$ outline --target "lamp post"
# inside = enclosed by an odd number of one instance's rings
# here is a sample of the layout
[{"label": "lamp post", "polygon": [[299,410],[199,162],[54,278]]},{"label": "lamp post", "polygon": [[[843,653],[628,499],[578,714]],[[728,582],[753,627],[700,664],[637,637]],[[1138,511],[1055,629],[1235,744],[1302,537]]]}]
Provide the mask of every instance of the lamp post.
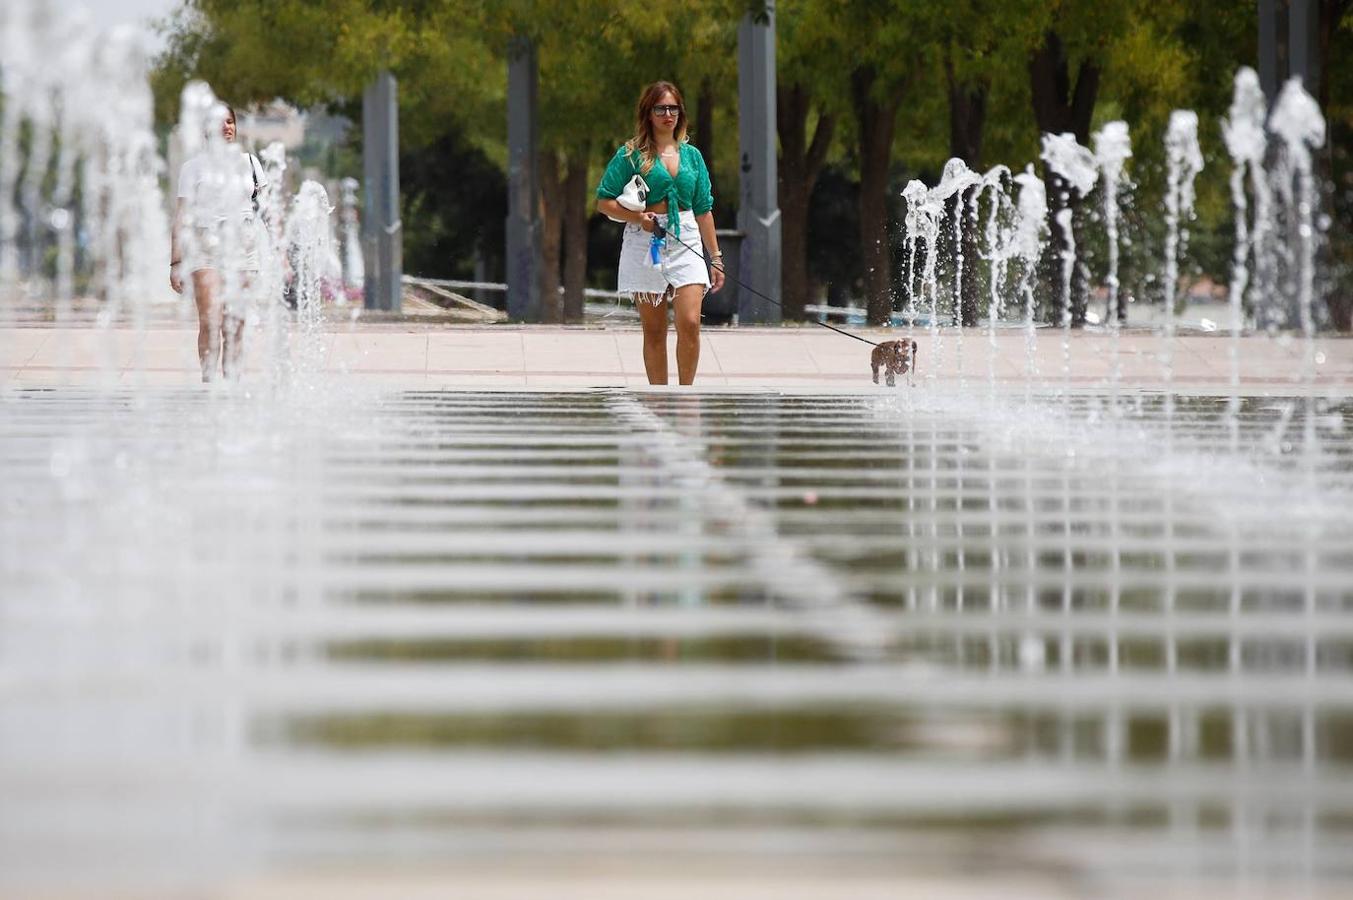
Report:
[{"label": "lamp post", "polygon": [[1261,85],[1271,105],[1275,101],[1283,83],[1293,76],[1301,76],[1305,90],[1313,96],[1320,97],[1319,84],[1322,74],[1319,70],[1319,0],[1257,0],[1259,49],[1258,68]]},{"label": "lamp post", "polygon": [[508,71],[508,215],[506,225],[507,312],[511,319],[532,322],[540,320],[542,256],[542,229],[539,212],[537,100],[538,92],[537,50],[530,38],[518,36],[513,39],[509,54]]},{"label": "lamp post", "polygon": [[[739,272],[742,281],[779,303],[781,292],[781,221],[778,207],[775,30],[774,0],[767,0],[762,14],[747,12],[739,26],[739,90],[740,202],[737,227],[743,234]],[[778,323],[781,318],[781,309],[748,291],[738,293],[739,323]]]},{"label": "lamp post", "polygon": [[362,242],[367,262],[364,280],[364,305],[366,309],[399,313],[401,309],[402,253],[402,229],[398,161],[399,142],[396,80],[390,72],[382,71],[365,91],[363,98],[363,153],[365,210],[362,219]]}]

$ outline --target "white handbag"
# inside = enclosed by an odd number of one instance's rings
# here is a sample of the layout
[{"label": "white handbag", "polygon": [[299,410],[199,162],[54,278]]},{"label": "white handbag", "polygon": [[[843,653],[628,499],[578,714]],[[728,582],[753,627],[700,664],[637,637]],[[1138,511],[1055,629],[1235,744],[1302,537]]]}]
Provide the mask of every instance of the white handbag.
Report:
[{"label": "white handbag", "polygon": [[[640,175],[635,174],[626,185],[622,192],[615,199],[624,208],[632,211],[641,212],[646,208],[646,200],[650,190]],[[613,221],[620,222],[625,221],[611,217]]]}]

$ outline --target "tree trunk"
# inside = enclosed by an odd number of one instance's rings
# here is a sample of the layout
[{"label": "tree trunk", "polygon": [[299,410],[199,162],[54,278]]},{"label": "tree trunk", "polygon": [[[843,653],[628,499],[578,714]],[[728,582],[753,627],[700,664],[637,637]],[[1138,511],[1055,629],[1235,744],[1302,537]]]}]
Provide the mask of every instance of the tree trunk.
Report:
[{"label": "tree trunk", "polygon": [[[1070,132],[1082,146],[1089,144],[1089,129],[1097,96],[1100,73],[1099,65],[1088,58],[1081,63],[1073,87],[1063,43],[1056,31],[1048,30],[1043,42],[1030,57],[1029,67],[1034,116],[1040,132],[1058,134]],[[1044,296],[1051,299],[1044,310],[1045,321],[1060,325],[1062,314],[1062,254],[1067,238],[1056,215],[1063,209],[1071,209],[1073,225],[1082,200],[1062,178],[1046,173],[1050,238],[1042,262]],[[1084,326],[1088,301],[1088,287],[1083,266],[1073,266],[1071,293],[1071,320],[1074,327]]]},{"label": "tree trunk", "polygon": [[988,84],[984,81],[967,84],[958,83],[951,61],[946,58],[945,64],[948,87],[950,130],[950,155],[962,159],[970,169],[981,172],[982,166],[983,135],[987,102]]},{"label": "tree trunk", "polygon": [[1349,0],[1320,0],[1317,37],[1318,43],[1318,72],[1319,78],[1317,99],[1322,110],[1329,110],[1330,84],[1330,46],[1343,17],[1353,5]]},{"label": "tree trunk", "polygon": [[852,101],[857,120],[860,167],[860,187],[859,208],[865,289],[869,324],[877,326],[889,324],[891,318],[893,297],[886,196],[894,131],[900,100],[897,96],[881,102],[872,95],[877,76],[872,67],[864,66],[851,72]]},{"label": "tree trunk", "polygon": [[697,99],[694,132],[691,136],[691,141],[701,152],[708,164],[712,161],[714,150],[714,129],[713,125],[715,101],[713,80],[707,76],[701,82]]},{"label": "tree trunk", "polygon": [[539,177],[541,200],[542,253],[540,322],[550,324],[561,322],[561,309],[559,292],[564,194],[557,153],[551,149],[539,152]]},{"label": "tree trunk", "polygon": [[[701,152],[711,176],[711,181],[717,185],[715,177],[715,154],[716,150],[714,121],[717,97],[714,81],[710,76],[702,80],[698,96],[694,129],[691,141]],[[724,195],[717,189],[713,191],[714,206],[712,210],[716,222],[730,222],[734,218],[733,209]]]},{"label": "tree trunk", "polygon": [[[1329,111],[1330,85],[1330,46],[1343,17],[1353,5],[1353,0],[1321,0],[1320,7],[1318,38],[1318,62],[1319,70],[1318,99],[1321,109]],[[1353,330],[1353,277],[1346,273],[1332,278],[1327,293],[1327,308],[1332,326],[1342,331]],[[1328,186],[1341,183],[1334,164],[1333,140],[1327,140],[1324,147],[1317,156],[1318,182]],[[1327,233],[1327,244],[1321,252],[1327,261],[1335,255],[1337,246],[1347,247],[1350,239],[1346,231],[1333,227]],[[1323,191],[1320,202],[1322,211],[1334,218],[1333,201],[1330,191]]]},{"label": "tree trunk", "polygon": [[1056,134],[1071,132],[1082,145],[1089,144],[1089,129],[1097,97],[1100,69],[1097,63],[1088,59],[1081,63],[1073,90],[1070,80],[1069,64],[1062,41],[1056,31],[1045,32],[1043,43],[1032,54],[1029,64],[1034,114],[1040,132]]},{"label": "tree trunk", "polygon": [[808,222],[811,194],[826,157],[835,123],[831,114],[820,114],[810,143],[807,136],[807,121],[811,104],[806,90],[801,84],[782,86],[777,90],[777,126],[781,151],[778,169],[779,177],[778,190],[782,232],[782,307],[785,320],[799,321],[805,318],[805,306],[811,294],[808,266]]},{"label": "tree trunk", "polygon": [[588,169],[589,147],[585,145],[571,152],[563,183],[563,250],[564,254],[563,275],[564,292],[563,299],[563,322],[568,323],[583,323],[585,315],[585,292],[587,260],[588,211]]}]

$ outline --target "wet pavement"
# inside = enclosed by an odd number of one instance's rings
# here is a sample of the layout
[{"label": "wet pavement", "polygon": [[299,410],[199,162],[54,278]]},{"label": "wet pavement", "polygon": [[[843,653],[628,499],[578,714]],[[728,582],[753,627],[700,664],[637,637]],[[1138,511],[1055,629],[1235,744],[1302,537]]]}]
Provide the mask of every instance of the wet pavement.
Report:
[{"label": "wet pavement", "polygon": [[485,896],[529,896],[538,876],[584,897],[673,883],[673,874],[740,895],[849,883],[865,896],[980,895],[1076,896],[1337,894],[1347,878],[1353,742],[1353,449],[1347,401],[1159,396],[971,391],[948,382],[895,391],[397,390],[342,378],[266,401],[247,387],[18,390],[0,396],[2,635],[0,639],[0,893],[208,890],[207,896],[307,896],[402,880],[412,894],[468,883]]}]

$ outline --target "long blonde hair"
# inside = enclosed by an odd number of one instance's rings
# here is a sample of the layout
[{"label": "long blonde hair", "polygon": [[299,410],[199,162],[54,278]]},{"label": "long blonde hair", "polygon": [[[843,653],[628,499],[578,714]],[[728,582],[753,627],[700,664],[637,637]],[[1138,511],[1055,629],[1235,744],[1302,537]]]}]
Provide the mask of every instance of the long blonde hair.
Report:
[{"label": "long blonde hair", "polygon": [[656,141],[652,119],[652,111],[664,93],[671,92],[679,109],[678,119],[673,134],[678,143],[686,142],[688,121],[683,95],[675,85],[666,81],[657,81],[645,88],[640,97],[636,111],[636,127],[634,136],[624,144],[630,154],[638,154],[640,158],[639,172],[646,174],[651,170],[657,155]]}]

